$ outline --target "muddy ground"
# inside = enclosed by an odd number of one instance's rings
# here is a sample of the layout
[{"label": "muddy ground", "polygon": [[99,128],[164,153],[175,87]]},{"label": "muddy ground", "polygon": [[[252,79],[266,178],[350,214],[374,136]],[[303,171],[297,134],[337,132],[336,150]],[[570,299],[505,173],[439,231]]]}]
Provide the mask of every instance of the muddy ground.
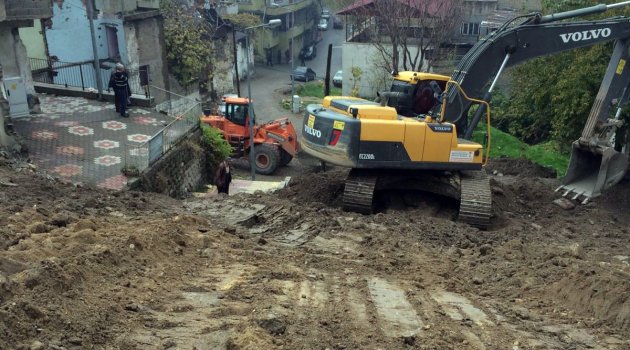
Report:
[{"label": "muddy ground", "polygon": [[401,193],[397,204],[371,217],[345,212],[339,207],[345,171],[336,169],[321,173],[295,174],[290,187],[275,194],[236,195],[226,198],[192,198],[181,201],[149,193],[115,192],[69,186],[41,175],[29,164],[0,156],[0,349],[592,349],[630,349],[630,252],[629,215],[630,182],[624,181],[606,195],[588,204],[564,209],[552,202],[560,196],[552,191],[558,182],[532,165],[518,177],[508,175],[516,167],[524,169],[526,163],[505,161],[491,166],[496,211],[491,229],[484,232],[453,220],[457,212],[447,201]]}]

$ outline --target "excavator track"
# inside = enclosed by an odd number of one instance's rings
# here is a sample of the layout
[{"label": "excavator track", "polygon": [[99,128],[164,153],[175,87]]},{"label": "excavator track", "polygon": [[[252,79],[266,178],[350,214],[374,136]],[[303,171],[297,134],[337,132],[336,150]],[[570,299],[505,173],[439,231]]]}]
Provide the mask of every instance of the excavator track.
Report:
[{"label": "excavator track", "polygon": [[489,179],[485,171],[462,171],[460,174],[461,197],[460,201],[459,220],[472,226],[482,229],[486,229],[489,225],[492,212],[492,196]]},{"label": "excavator track", "polygon": [[377,174],[369,174],[359,170],[353,169],[349,174],[346,180],[343,198],[343,206],[345,210],[365,214],[372,214],[374,210],[374,203],[373,198],[376,185],[378,178]]}]

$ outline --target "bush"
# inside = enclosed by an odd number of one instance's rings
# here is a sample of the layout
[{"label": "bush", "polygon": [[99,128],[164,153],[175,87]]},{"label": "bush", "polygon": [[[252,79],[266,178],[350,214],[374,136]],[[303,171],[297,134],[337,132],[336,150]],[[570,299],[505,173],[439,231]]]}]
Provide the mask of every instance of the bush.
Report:
[{"label": "bush", "polygon": [[[311,82],[298,85],[296,90],[297,94],[303,97],[313,97],[324,98],[324,86],[323,81],[314,81],[316,82]],[[331,96],[337,96],[341,95],[341,89],[331,86],[330,93]]]},{"label": "bush", "polygon": [[208,151],[208,162],[213,168],[217,166],[220,162],[224,160],[232,154],[233,149],[229,143],[225,140],[223,136],[219,130],[207,125],[202,124],[202,131],[203,135],[202,139],[203,145]]}]

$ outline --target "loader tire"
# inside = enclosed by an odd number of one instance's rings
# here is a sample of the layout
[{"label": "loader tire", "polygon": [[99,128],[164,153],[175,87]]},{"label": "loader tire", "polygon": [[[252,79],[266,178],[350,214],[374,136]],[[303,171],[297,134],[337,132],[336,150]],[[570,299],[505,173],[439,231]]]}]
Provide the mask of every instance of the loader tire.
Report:
[{"label": "loader tire", "polygon": [[265,144],[255,145],[255,162],[256,172],[265,175],[271,174],[276,170],[280,163],[281,156],[280,152],[279,147],[273,145]]},{"label": "loader tire", "polygon": [[293,156],[283,149],[280,149],[280,166],[285,166],[289,163],[290,163],[293,157]]}]

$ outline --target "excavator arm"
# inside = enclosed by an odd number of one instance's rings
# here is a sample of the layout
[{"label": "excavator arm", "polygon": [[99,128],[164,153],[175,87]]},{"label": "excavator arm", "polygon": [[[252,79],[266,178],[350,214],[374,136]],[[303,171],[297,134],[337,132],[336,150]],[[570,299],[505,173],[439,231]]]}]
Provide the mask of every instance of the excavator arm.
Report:
[{"label": "excavator arm", "polygon": [[[468,97],[489,101],[494,84],[504,69],[534,58],[551,55],[565,51],[620,39],[630,38],[630,18],[618,17],[600,20],[556,23],[560,20],[601,12],[630,2],[610,5],[599,5],[583,9],[545,16],[538,14],[529,15],[521,24],[511,25],[509,23],[481,40],[465,55],[452,75],[451,80],[457,83]],[[475,117],[483,115],[485,111],[478,111],[471,121],[468,121],[468,112],[472,104],[470,100],[465,98],[460,90],[451,86],[445,93],[443,120],[456,123],[465,138],[469,139],[478,121]]]},{"label": "excavator arm", "polygon": [[472,99],[490,101],[496,81],[504,69],[534,58],[611,41],[615,41],[613,53],[580,139],[573,143],[570,164],[562,186],[557,190],[563,190],[565,196],[570,195],[584,203],[620,181],[628,169],[628,156],[614,149],[613,136],[622,124],[618,114],[611,118],[613,107],[619,111],[628,101],[630,78],[630,70],[628,66],[630,43],[630,18],[620,17],[588,21],[558,22],[566,19],[600,13],[616,8],[630,5],[630,1],[607,5],[602,4],[587,8],[544,16],[537,14],[523,16],[520,25],[510,21],[493,33],[476,44],[463,58],[450,79],[457,84],[451,84],[445,93],[441,119],[456,124],[461,138],[470,139],[475,128],[486,111],[486,104],[481,104],[471,118],[468,113],[473,103]]}]

